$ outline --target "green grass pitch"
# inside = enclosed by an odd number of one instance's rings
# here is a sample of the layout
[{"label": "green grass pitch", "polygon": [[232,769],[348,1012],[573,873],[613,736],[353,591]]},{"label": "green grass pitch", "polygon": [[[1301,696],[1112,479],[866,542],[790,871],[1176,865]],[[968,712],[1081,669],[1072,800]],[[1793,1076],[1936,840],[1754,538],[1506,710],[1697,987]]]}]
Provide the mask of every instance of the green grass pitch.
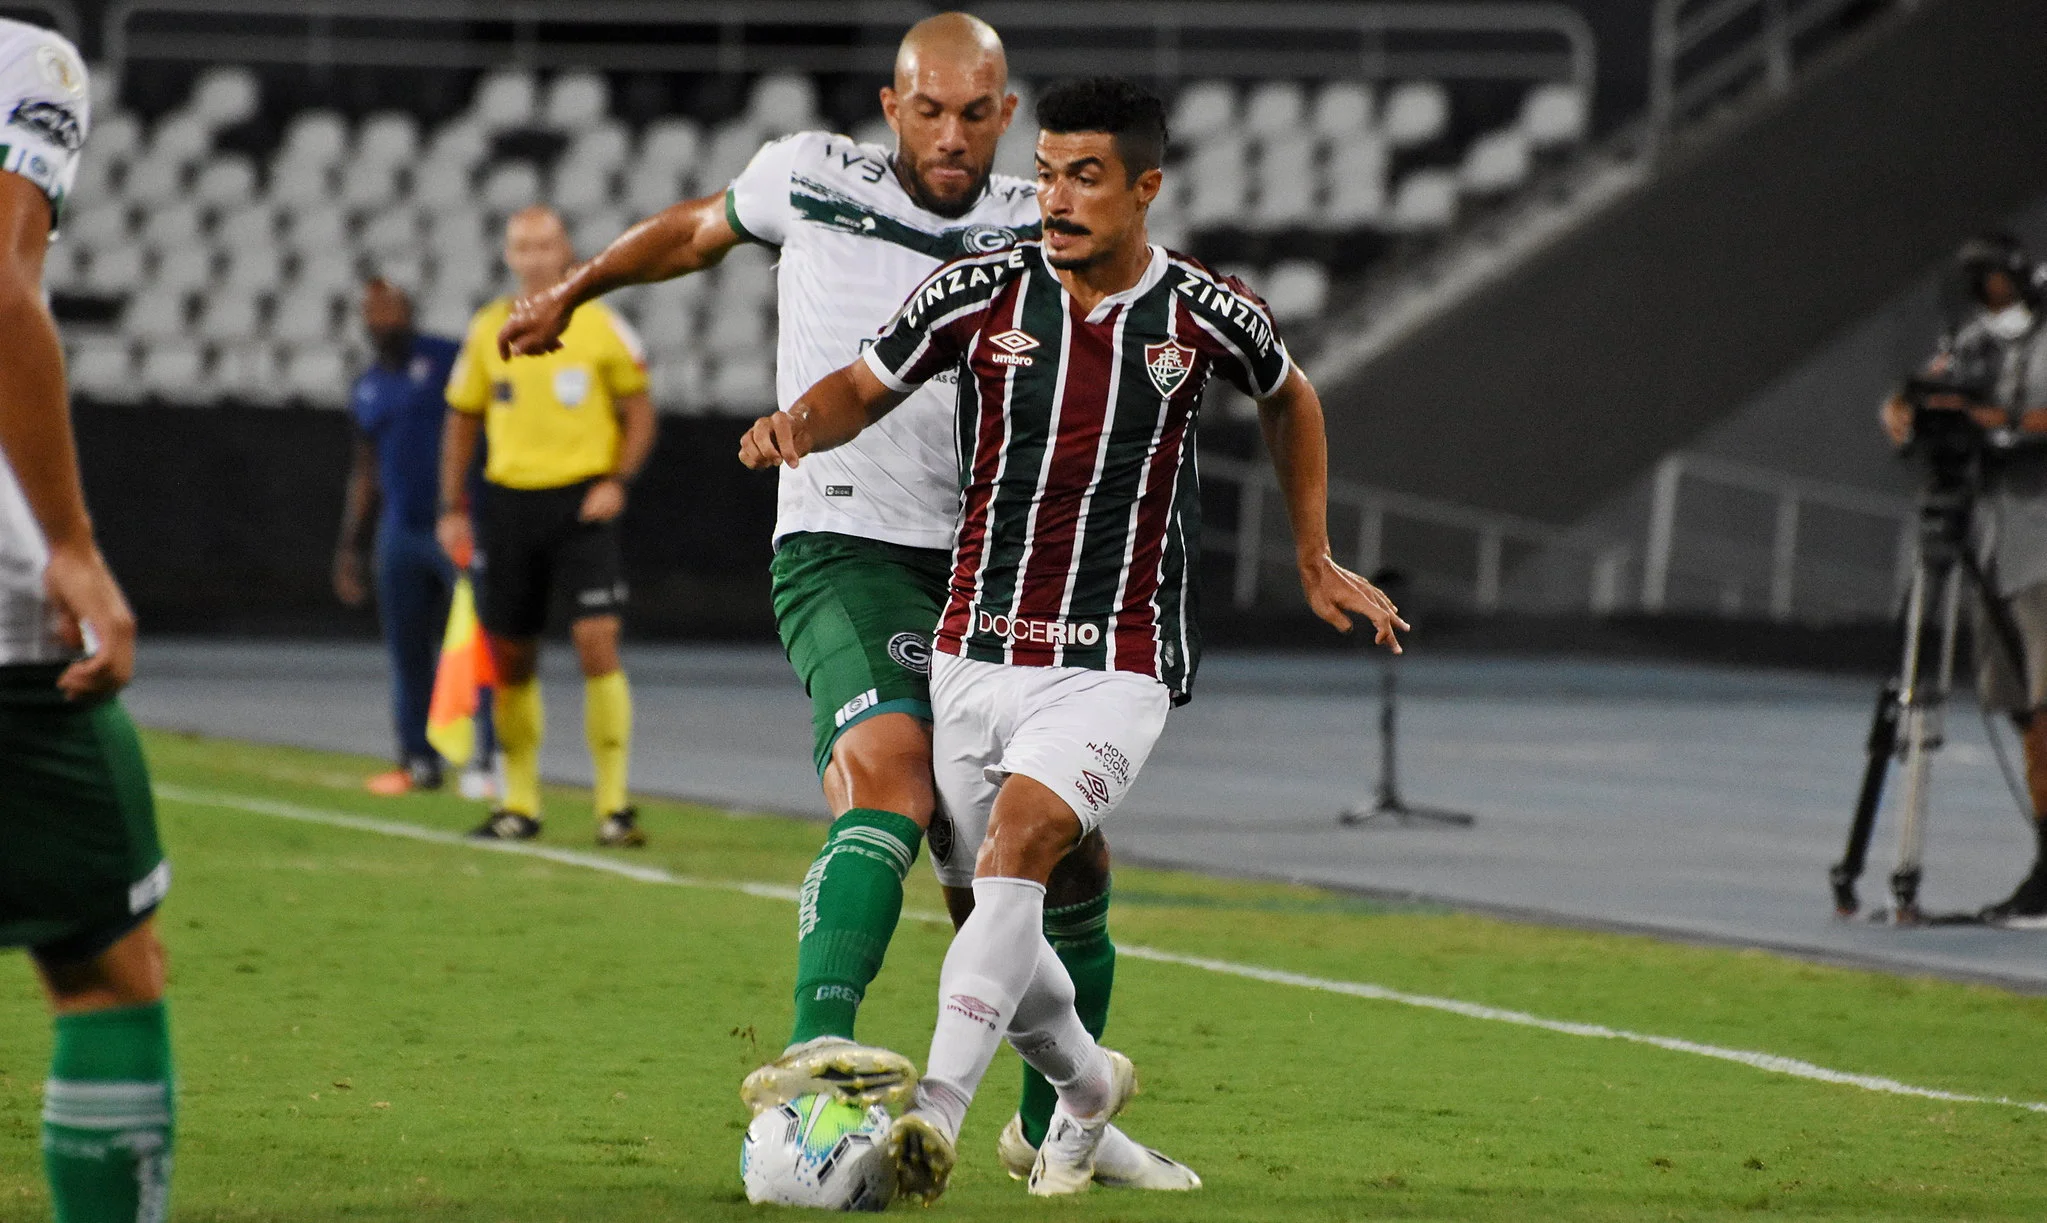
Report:
[{"label": "green grass pitch", "polygon": [[[183,1096],[174,1213],[179,1220],[759,1220],[789,1216],[745,1203],[738,1184],[739,1078],[786,1035],[794,914],[787,901],[710,888],[659,886],[551,861],[300,823],[205,803],[165,800],[161,815],[177,878],[161,921],[173,956],[174,1024]],[[1017,1063],[1005,1050],[970,1117],[953,1189],[929,1217],[968,1220],[1702,1219],[1771,1214],[1814,1220],[2047,1218],[2047,1115],[2009,1106],[1949,1103],[1800,1080],[1718,1060],[1125,958],[1108,1040],[1133,1056],[1146,1086],[1124,1126],[1200,1169],[1209,1186],[1196,1196],[1095,1192],[1073,1202],[1035,1203],[999,1171],[992,1140],[1016,1101]],[[1981,988],[1819,967],[1774,957],[1383,907],[1311,890],[1126,868],[1117,875],[1118,941],[1739,1048],[1970,1094],[2047,1101],[2047,1001]],[[148,739],[160,784],[458,830],[475,821],[475,808],[438,795],[376,801],[355,788],[371,761],[158,734]],[[820,835],[818,825],[651,802],[643,810],[654,848],[626,859],[702,878],[796,884]],[[24,956],[0,958],[0,1222],[46,1218],[35,1135],[49,1029]],[[864,1014],[862,1035],[922,1058],[946,930],[907,919]],[[587,849],[586,797],[556,790],[547,843]],[[937,892],[920,864],[909,907],[936,911]]]}]

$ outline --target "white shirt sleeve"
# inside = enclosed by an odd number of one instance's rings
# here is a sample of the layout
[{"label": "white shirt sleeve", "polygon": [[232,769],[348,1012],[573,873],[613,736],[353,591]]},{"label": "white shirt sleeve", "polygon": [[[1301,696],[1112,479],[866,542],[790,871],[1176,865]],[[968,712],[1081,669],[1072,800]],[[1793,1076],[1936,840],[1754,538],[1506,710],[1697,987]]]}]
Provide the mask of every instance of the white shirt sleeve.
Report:
[{"label": "white shirt sleeve", "polygon": [[82,61],[70,43],[57,33],[21,23],[0,20],[0,170],[27,178],[50,200],[54,216],[60,215],[74,180],[90,122],[87,75]]},{"label": "white shirt sleeve", "polygon": [[776,246],[783,245],[796,215],[790,199],[792,179],[801,156],[819,138],[819,133],[799,133],[765,144],[727,189],[726,200],[727,219],[742,237]]}]

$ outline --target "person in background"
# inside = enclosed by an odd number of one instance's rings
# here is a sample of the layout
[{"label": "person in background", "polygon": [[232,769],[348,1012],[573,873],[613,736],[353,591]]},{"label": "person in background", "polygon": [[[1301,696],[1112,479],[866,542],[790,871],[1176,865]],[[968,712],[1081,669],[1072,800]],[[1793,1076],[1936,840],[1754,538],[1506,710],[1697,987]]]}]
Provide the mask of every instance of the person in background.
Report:
[{"label": "person in background", "polygon": [[[348,607],[362,607],[369,595],[365,566],[374,522],[374,575],[378,611],[391,670],[392,709],[398,747],[398,768],[369,777],[365,788],[385,797],[441,787],[444,763],[426,739],[438,644],[446,619],[455,568],[434,537],[446,382],[460,348],[454,341],[415,331],[412,304],[404,292],[379,277],[366,283],[361,315],[376,359],[355,381],[350,400],[355,438],[332,574],[335,594]],[[464,797],[484,798],[494,793],[486,731],[483,746],[460,780]]]}]

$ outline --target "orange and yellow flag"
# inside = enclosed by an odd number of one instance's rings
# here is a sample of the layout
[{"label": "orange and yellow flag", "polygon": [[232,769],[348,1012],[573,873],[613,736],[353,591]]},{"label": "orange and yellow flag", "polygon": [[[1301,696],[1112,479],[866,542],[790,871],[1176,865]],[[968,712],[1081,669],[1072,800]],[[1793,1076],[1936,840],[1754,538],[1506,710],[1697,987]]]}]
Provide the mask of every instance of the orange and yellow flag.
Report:
[{"label": "orange and yellow flag", "polygon": [[458,767],[470,763],[476,748],[476,721],[482,689],[496,686],[494,663],[478,618],[472,583],[466,573],[457,576],[429,709],[427,739],[445,760]]}]

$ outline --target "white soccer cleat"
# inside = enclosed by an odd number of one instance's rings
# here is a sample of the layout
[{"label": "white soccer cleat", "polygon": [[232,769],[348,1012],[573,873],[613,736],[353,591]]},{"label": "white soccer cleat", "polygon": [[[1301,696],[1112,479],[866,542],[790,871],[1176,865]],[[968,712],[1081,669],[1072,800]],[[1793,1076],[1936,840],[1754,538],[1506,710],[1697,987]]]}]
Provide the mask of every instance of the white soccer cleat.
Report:
[{"label": "white soccer cleat", "polygon": [[842,1037],[824,1036],[791,1047],[779,1058],[750,1072],[740,1087],[741,1100],[756,1114],[805,1095],[822,1094],[863,1106],[898,1107],[907,1103],[919,1077],[914,1065],[907,1057],[884,1048],[862,1045]]},{"label": "white soccer cleat", "polygon": [[939,1127],[916,1112],[908,1112],[895,1121],[889,1132],[886,1148],[887,1158],[895,1173],[896,1197],[930,1205],[943,1194],[956,1161],[955,1143]]},{"label": "white soccer cleat", "polygon": [[[1105,1187],[1166,1191],[1189,1191],[1201,1188],[1203,1181],[1191,1168],[1129,1137],[1113,1123],[1104,1131],[1096,1156],[1094,1183]],[[998,1139],[998,1158],[1013,1180],[1027,1180],[1036,1161],[1037,1149],[1029,1144],[1024,1135],[1020,1115],[1013,1115]]]},{"label": "white soccer cleat", "polygon": [[1117,1051],[1104,1049],[1110,1067],[1111,1087],[1108,1106],[1096,1117],[1083,1120],[1067,1112],[1063,1103],[1054,1109],[1045,1142],[1041,1145],[1028,1179],[1028,1192],[1035,1196],[1063,1196],[1086,1192],[1095,1178],[1099,1149],[1110,1123],[1139,1089],[1131,1060]]}]

